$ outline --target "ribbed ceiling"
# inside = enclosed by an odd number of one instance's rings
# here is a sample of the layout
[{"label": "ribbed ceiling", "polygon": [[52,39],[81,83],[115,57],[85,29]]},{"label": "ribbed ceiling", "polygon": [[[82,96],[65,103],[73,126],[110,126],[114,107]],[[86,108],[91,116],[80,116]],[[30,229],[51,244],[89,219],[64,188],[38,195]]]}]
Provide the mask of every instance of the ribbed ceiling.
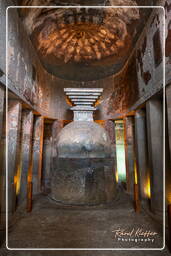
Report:
[{"label": "ribbed ceiling", "polygon": [[[139,9],[136,1],[132,0],[112,0],[108,1],[103,1],[103,4],[122,6],[124,8],[97,8],[87,7],[61,8],[24,8],[19,10],[20,16],[26,29],[39,56],[42,63],[48,72],[65,79],[78,80],[86,81],[87,80],[96,80],[115,73],[119,71],[124,64],[132,49],[135,38],[138,32],[137,27],[141,22],[141,14]],[[36,0],[22,1],[22,5],[36,5]],[[46,5],[56,5],[55,1],[49,0]],[[46,3],[42,0],[42,5]],[[78,5],[77,0],[74,4]],[[131,6],[127,8],[123,6]]]}]

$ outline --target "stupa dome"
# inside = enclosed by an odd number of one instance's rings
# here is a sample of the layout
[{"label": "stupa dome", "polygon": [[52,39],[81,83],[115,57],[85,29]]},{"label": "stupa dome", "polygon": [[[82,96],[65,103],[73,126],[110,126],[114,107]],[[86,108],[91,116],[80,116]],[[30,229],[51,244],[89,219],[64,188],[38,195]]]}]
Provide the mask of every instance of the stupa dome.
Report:
[{"label": "stupa dome", "polygon": [[58,157],[63,158],[102,158],[111,157],[112,155],[112,151],[110,139],[106,131],[103,127],[96,123],[91,121],[74,121],[64,127],[59,134],[57,142],[57,145]]}]

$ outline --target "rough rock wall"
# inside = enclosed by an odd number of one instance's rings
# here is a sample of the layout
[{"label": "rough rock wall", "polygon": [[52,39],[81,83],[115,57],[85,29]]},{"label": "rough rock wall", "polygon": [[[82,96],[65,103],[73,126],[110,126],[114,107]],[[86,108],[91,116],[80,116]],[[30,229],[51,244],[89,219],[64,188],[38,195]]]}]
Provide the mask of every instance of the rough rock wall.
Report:
[{"label": "rough rock wall", "polygon": [[43,68],[36,55],[31,43],[26,34],[20,21],[19,20],[16,9],[9,9],[8,14],[9,19],[8,26],[8,60],[9,80],[13,82],[9,84],[12,91],[16,92],[20,96],[22,96],[23,100],[27,102],[39,112],[44,115],[56,118],[55,111],[60,108],[54,99],[53,100],[53,95],[56,94],[56,89],[58,86],[58,79],[52,76],[46,72]]},{"label": "rough rock wall", "polygon": [[171,82],[171,0],[167,0],[169,1],[166,1],[165,5],[166,17],[166,84]]},{"label": "rough rock wall", "polygon": [[[164,40],[163,35],[163,18],[164,16],[163,9],[155,9],[146,26],[141,36],[136,45],[133,55],[124,71],[120,74],[120,79],[114,79],[114,89],[112,95],[106,101],[107,110],[105,114],[108,118],[112,118],[116,114],[125,114],[130,111],[133,110],[143,103],[149,98],[163,88],[163,62],[162,58],[163,54],[163,44]],[[170,65],[166,58],[166,84],[168,83],[169,77]],[[170,19],[169,14],[170,13],[166,13],[168,21]]]},{"label": "rough rock wall", "polygon": [[[21,99],[40,113],[50,118],[54,118],[67,120],[72,119],[72,115],[68,108],[63,91],[63,87],[101,87],[105,89],[101,99],[101,104],[96,114],[95,119],[113,119],[134,109],[146,101],[150,97],[162,88],[162,51],[163,13],[163,9],[155,9],[136,45],[132,58],[120,73],[100,80],[87,82],[79,82],[63,80],[51,75],[44,70],[25,32],[15,9],[9,9],[9,46],[8,50],[9,54],[9,88],[18,95]],[[167,0],[165,5],[166,13],[166,81],[169,82],[169,71],[171,74],[170,48],[170,44],[169,40],[170,36],[171,8],[170,0]],[[1,21],[2,33],[0,40],[0,47],[2,54],[0,57],[0,68],[5,74],[5,27],[5,5],[10,4],[10,1],[1,1],[2,9]],[[2,74],[0,81],[3,82],[4,76]]]}]

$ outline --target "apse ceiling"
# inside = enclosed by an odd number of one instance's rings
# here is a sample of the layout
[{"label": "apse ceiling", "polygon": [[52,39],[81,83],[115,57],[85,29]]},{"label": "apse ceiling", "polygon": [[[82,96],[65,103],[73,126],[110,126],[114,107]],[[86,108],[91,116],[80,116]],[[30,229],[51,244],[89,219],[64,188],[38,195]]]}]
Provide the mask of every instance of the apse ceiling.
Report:
[{"label": "apse ceiling", "polygon": [[[116,73],[122,68],[129,56],[149,14],[149,9],[129,8],[110,8],[80,7],[67,8],[68,5],[89,5],[91,1],[69,1],[62,0],[59,4],[67,7],[65,8],[24,8],[19,10],[19,14],[42,63],[47,71],[61,78],[65,79],[87,81],[100,79]],[[90,5],[116,6],[138,6],[138,1],[130,0],[116,0],[102,1],[92,0]],[[58,6],[60,1],[49,0],[42,1],[41,4],[48,6]],[[18,1],[19,5],[32,6],[37,4],[36,0]],[[141,0],[141,5],[146,3]]]}]

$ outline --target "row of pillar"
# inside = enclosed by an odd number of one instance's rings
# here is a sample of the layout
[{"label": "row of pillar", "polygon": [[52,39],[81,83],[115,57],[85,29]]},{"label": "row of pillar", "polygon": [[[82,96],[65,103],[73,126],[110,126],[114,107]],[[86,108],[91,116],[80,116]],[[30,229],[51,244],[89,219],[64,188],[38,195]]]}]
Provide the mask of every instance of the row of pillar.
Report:
[{"label": "row of pillar", "polygon": [[[44,128],[44,120],[43,116],[35,115],[32,110],[23,108],[22,103],[14,99],[8,99],[7,126],[6,128],[5,94],[3,87],[0,87],[0,159],[1,163],[0,182],[0,223],[1,229],[5,229],[6,201],[6,170],[8,170],[7,174],[8,176],[8,216],[9,224],[12,223],[14,213],[18,205],[28,202],[28,195],[36,194],[42,191],[43,165],[43,150]],[[6,144],[8,154],[7,163],[7,167],[5,162]],[[32,189],[32,193],[29,192],[28,189]],[[6,134],[7,138],[7,145],[6,142]]]},{"label": "row of pillar", "polygon": [[39,193],[41,190],[41,177],[42,161],[43,139],[44,121],[42,116],[38,116],[34,115],[32,111],[27,109],[22,109],[22,105],[19,101],[13,100],[8,100],[8,106],[7,135],[8,141],[8,164],[7,168],[8,172],[8,212],[9,220],[11,220],[16,207],[16,206],[20,204],[27,199],[29,183],[33,184],[33,188],[31,187],[29,188],[33,190],[33,194]]},{"label": "row of pillar", "polygon": [[[23,109],[21,102],[11,99],[8,100],[8,108],[7,131],[6,130],[6,123],[5,98],[4,89],[0,87],[0,159],[1,163],[0,182],[0,224],[1,230],[5,230],[6,220],[6,170],[8,170],[8,220],[9,226],[13,221],[13,215],[18,205],[24,204],[28,211],[30,211],[32,206],[32,195],[35,195],[41,192],[50,193],[50,182],[53,166],[53,160],[57,154],[55,144],[57,135],[64,126],[64,122],[56,120],[46,124],[45,119],[41,116],[35,115],[32,110],[27,109]],[[6,136],[8,133],[7,150],[8,154],[7,163],[7,167],[5,164],[6,142]]]},{"label": "row of pillar", "polygon": [[[162,99],[158,98],[154,98],[147,101],[143,109],[140,109],[135,112],[134,116],[126,116],[124,119],[124,135],[125,152],[126,174],[127,191],[133,198],[135,191],[135,184],[137,183],[140,201],[145,202],[150,202],[150,207],[152,212],[157,215],[161,217],[163,210],[163,186],[164,172],[163,149],[163,106]],[[115,123],[111,120],[107,120],[103,122],[103,127],[107,130],[114,148],[115,150],[115,164],[116,162],[116,150],[115,127]],[[116,174],[117,168],[117,164],[114,171]],[[169,130],[171,131],[171,126]]]},{"label": "row of pillar", "polygon": [[[28,182],[33,183],[33,194],[40,192],[43,178],[45,188],[50,188],[50,176],[53,169],[53,160],[57,153],[54,146],[57,135],[64,125],[64,121],[57,121],[53,123],[50,136],[44,137],[44,119],[40,116],[35,116],[31,110],[22,109],[21,103],[15,100],[9,100],[8,109],[8,188],[9,203],[8,208],[10,216],[15,211],[16,203],[20,204],[27,198],[27,192]],[[147,102],[145,107],[146,111],[142,109],[136,111],[134,116],[128,116],[124,118],[126,167],[127,173],[127,192],[133,195],[135,179],[135,168],[137,170],[139,193],[142,200],[150,196],[151,206],[151,210],[155,213],[161,213],[163,209],[163,107],[161,99],[152,99]],[[4,90],[0,88],[0,127],[1,149],[0,160],[4,159],[5,153],[5,129],[2,125],[5,121]],[[1,165],[2,170],[0,180],[1,184],[0,189],[0,196],[1,222],[4,222],[5,205],[3,200],[5,193],[5,165]],[[171,151],[171,109],[170,105],[171,93],[171,86],[166,89],[167,103],[168,125],[170,149]],[[112,121],[108,120],[104,123],[115,149],[116,147],[115,134],[113,133],[114,125]],[[43,152],[50,152],[44,155],[46,158],[42,159]],[[45,139],[43,147],[43,136]],[[150,192],[148,187],[150,184]],[[17,181],[20,177],[20,182]]]},{"label": "row of pillar", "polygon": [[[136,111],[134,116],[128,116],[124,118],[125,138],[125,153],[126,161],[127,183],[127,191],[131,196],[134,192],[134,184],[138,182],[139,194],[141,200],[147,199],[149,196],[150,200],[151,211],[158,215],[162,215],[163,209],[163,180],[164,176],[163,157],[163,109],[162,100],[158,99],[152,99],[147,102],[145,108]],[[137,175],[137,182],[136,180],[136,174]]]}]

